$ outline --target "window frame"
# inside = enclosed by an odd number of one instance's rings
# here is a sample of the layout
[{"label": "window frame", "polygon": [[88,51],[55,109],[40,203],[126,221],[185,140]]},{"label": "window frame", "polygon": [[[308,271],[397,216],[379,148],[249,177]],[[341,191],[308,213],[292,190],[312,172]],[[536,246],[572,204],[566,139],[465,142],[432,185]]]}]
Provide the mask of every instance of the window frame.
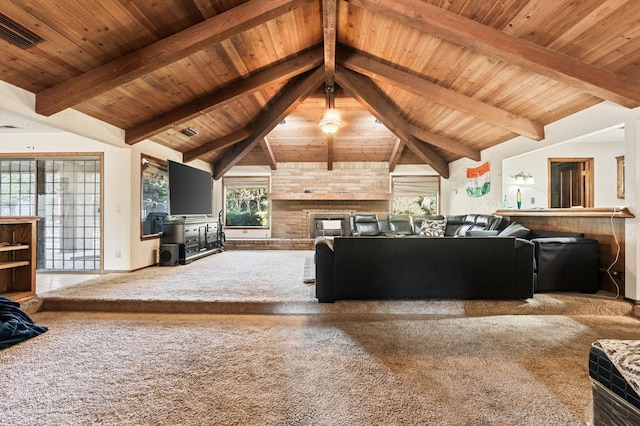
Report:
[{"label": "window frame", "polygon": [[[396,209],[396,197],[424,197],[435,196],[436,200],[435,204],[435,212],[428,214],[440,214],[441,190],[441,177],[436,175],[423,174],[425,175],[391,175],[391,192],[392,196],[391,203],[391,209],[392,213],[407,213],[403,211],[399,212]],[[396,180],[400,180],[404,179],[408,181],[415,180],[416,184],[420,184],[419,181],[421,179],[425,181],[422,185],[426,187],[433,186],[437,186],[435,194],[431,195],[428,190],[426,194],[419,191],[416,192],[409,189],[399,191],[396,186],[397,186]],[[409,182],[401,183],[405,185]],[[428,213],[419,213],[425,215]],[[409,213],[414,215],[417,213]]]},{"label": "window frame", "polygon": [[[157,169],[159,173],[165,176],[165,179],[159,179],[166,182],[166,196],[165,209],[168,216],[169,214],[169,199],[168,176],[168,161],[159,159],[155,157],[145,154],[141,154],[140,167],[140,239],[143,240],[157,239],[161,237],[162,231],[156,232],[145,233],[145,220],[150,212],[145,214],[146,210],[144,197],[145,191],[145,172],[149,167]],[[155,200],[149,200],[152,202]],[[165,213],[163,210],[161,213]]]},{"label": "window frame", "polygon": [[[262,229],[270,229],[272,216],[271,211],[271,202],[268,196],[270,192],[271,178],[269,175],[248,175],[244,176],[228,176],[222,178],[222,191],[224,219],[224,227],[228,229],[255,229],[253,230]],[[227,206],[227,189],[230,187],[243,187],[238,185],[237,182],[241,182],[243,180],[251,182],[252,180],[257,182],[262,181],[266,183],[255,186],[256,187],[264,187],[266,191],[265,197],[266,197],[267,206],[266,213],[267,225],[240,225],[242,226],[234,225],[229,225],[227,222],[229,216]],[[232,185],[228,185],[231,181]]]}]

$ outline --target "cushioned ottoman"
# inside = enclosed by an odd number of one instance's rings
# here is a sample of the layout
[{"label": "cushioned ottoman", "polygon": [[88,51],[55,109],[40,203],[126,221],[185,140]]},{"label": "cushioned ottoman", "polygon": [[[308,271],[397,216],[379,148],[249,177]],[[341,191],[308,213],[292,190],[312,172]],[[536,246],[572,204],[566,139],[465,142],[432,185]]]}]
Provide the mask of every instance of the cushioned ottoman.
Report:
[{"label": "cushioned ottoman", "polygon": [[640,425],[640,397],[635,389],[640,379],[639,371],[634,371],[633,365],[640,359],[640,341],[623,341],[603,340],[592,344],[589,354],[589,373],[592,383],[593,411],[593,426],[612,425]]},{"label": "cushioned ottoman", "polygon": [[559,237],[555,238],[535,238],[531,240],[535,245],[536,275],[535,292],[566,291],[573,291],[587,293],[596,293],[599,286],[599,249],[597,240],[584,238]]}]

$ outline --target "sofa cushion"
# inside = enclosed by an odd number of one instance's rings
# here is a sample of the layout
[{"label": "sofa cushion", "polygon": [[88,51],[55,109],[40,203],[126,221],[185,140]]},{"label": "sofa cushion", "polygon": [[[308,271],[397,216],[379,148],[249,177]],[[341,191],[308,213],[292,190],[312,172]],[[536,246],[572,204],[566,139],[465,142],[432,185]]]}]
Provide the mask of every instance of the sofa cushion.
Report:
[{"label": "sofa cushion", "polygon": [[445,234],[446,225],[447,221],[443,219],[444,220],[424,220],[418,233],[421,237],[443,237]]},{"label": "sofa cushion", "polygon": [[409,235],[413,234],[413,230],[411,220],[411,216],[406,214],[388,214],[387,219],[391,232],[395,234],[405,235]]},{"label": "sofa cushion", "polygon": [[428,220],[443,220],[446,218],[442,215],[415,215],[417,216],[413,216],[413,234],[418,235],[423,222],[423,221]]},{"label": "sofa cushion", "polygon": [[355,228],[354,231],[363,236],[375,236],[380,235],[379,223],[376,214],[358,214],[354,216],[354,224]]},{"label": "sofa cushion", "polygon": [[512,223],[499,233],[498,235],[502,237],[506,237],[527,238],[531,231],[527,228],[520,224],[516,222],[512,222]]}]

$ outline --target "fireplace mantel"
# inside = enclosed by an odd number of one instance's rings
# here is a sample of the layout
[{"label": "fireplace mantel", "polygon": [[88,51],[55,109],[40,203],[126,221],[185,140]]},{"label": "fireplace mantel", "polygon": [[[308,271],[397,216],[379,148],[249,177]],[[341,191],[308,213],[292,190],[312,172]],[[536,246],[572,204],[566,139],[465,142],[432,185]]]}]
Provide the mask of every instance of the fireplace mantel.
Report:
[{"label": "fireplace mantel", "polygon": [[392,198],[390,193],[371,193],[349,192],[341,192],[323,193],[319,192],[299,193],[283,193],[273,192],[268,195],[270,200],[292,201],[309,200],[311,201],[318,200],[389,200]]}]

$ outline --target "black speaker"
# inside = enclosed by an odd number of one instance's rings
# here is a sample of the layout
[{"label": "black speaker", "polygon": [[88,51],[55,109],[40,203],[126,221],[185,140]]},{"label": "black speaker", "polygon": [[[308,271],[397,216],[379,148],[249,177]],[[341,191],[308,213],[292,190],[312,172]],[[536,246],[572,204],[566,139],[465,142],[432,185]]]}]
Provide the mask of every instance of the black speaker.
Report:
[{"label": "black speaker", "polygon": [[179,244],[160,244],[160,254],[159,256],[160,260],[160,266],[177,266],[179,263]]}]

